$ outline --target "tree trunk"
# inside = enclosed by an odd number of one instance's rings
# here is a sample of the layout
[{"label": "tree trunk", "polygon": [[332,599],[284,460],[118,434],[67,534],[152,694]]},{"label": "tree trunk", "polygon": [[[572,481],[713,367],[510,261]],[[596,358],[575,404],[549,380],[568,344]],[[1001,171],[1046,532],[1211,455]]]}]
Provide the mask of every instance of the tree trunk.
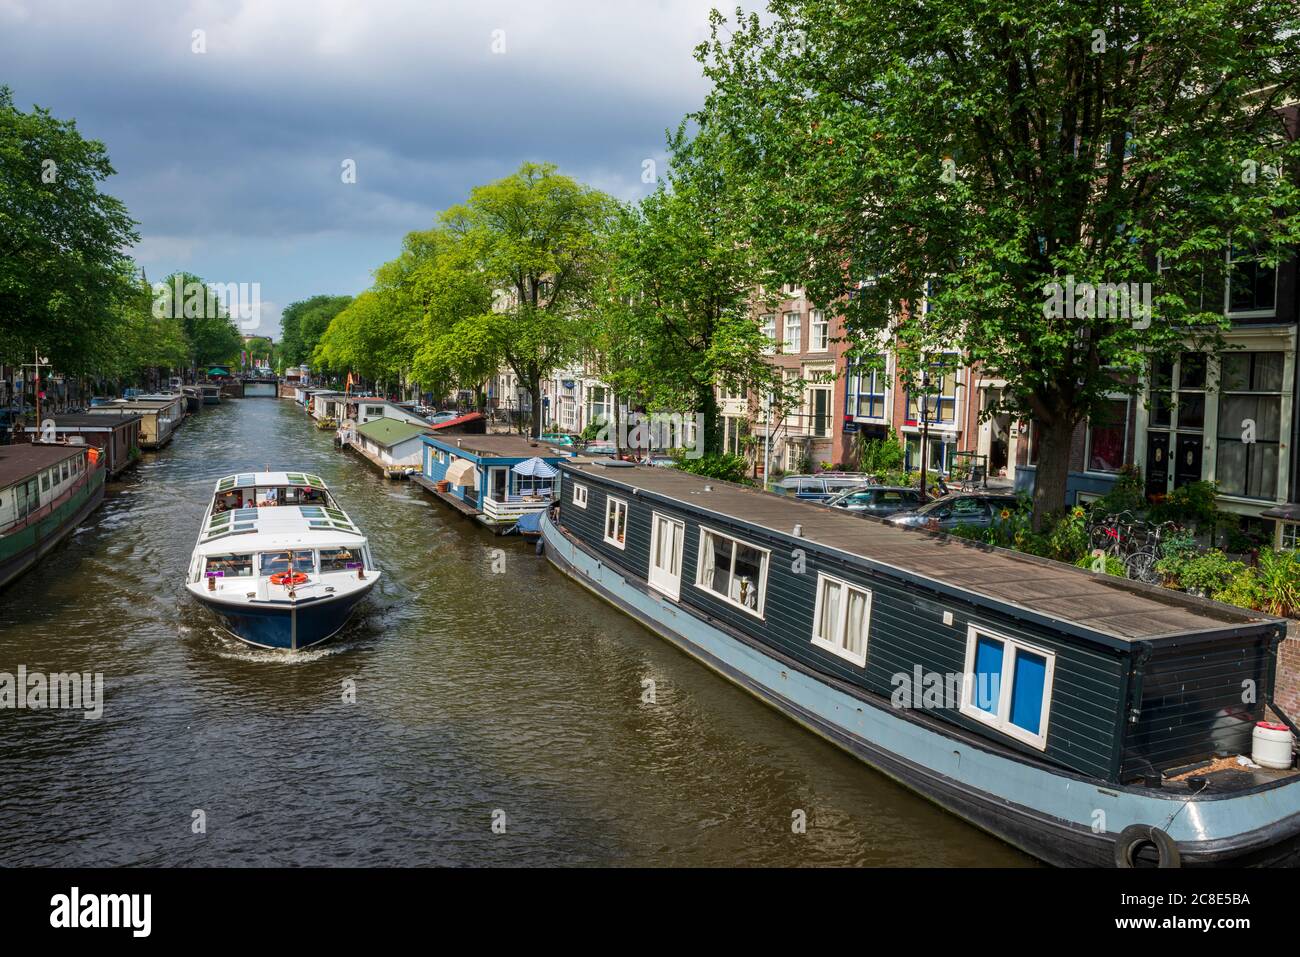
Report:
[{"label": "tree trunk", "polygon": [[529,380],[529,388],[532,407],[530,429],[530,434],[533,438],[537,438],[541,435],[542,405],[542,395],[540,375],[532,375]]},{"label": "tree trunk", "polygon": [[1073,425],[1064,425],[1069,420],[1063,416],[1057,421],[1062,424],[1048,425],[1040,423],[1038,433],[1038,450],[1033,505],[1033,528],[1037,533],[1046,529],[1053,516],[1057,515],[1064,510],[1073,432]]},{"label": "tree trunk", "polygon": [[697,407],[702,419],[702,434],[695,437],[703,455],[708,456],[720,455],[723,450],[723,439],[719,425],[719,411],[716,393],[712,385],[704,385],[697,390]]}]

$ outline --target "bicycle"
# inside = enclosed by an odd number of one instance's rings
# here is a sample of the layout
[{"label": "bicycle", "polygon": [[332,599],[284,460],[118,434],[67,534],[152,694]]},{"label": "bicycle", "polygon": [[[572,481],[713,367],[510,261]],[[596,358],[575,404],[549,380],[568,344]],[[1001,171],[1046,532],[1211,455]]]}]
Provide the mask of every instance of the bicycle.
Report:
[{"label": "bicycle", "polygon": [[1164,557],[1164,549],[1167,539],[1181,532],[1183,528],[1174,522],[1166,522],[1153,526],[1148,526],[1145,541],[1128,555],[1125,560],[1125,572],[1127,578],[1154,585],[1160,583],[1162,577],[1156,568],[1158,561]]}]

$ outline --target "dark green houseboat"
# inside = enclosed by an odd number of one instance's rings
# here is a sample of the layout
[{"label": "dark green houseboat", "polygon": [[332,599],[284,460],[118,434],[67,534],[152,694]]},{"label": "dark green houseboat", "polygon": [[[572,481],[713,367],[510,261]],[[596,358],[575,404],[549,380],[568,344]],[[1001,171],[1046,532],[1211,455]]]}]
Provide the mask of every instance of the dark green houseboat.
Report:
[{"label": "dark green houseboat", "polygon": [[1281,621],[1231,607],[933,533],[914,530],[669,469],[634,467],[612,462],[562,463],[562,504],[542,525],[546,555],[562,571],[715,670],[806,726],[967,820],[1046,861],[1060,865],[1274,863],[1292,861],[1300,844],[1300,773],[1242,762],[1271,697]]},{"label": "dark green houseboat", "polygon": [[100,450],[73,444],[24,444],[0,446],[0,589],[27,570],[56,545],[101,503],[103,498],[106,469]]}]

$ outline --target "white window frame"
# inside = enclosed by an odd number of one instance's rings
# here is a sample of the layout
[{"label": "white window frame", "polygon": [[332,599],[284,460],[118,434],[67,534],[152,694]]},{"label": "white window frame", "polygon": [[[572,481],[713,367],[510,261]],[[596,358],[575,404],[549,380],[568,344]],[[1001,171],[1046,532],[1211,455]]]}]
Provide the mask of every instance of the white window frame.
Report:
[{"label": "white window frame", "polygon": [[[829,332],[830,322],[824,310],[813,309],[809,314],[809,352],[825,352],[829,350],[830,337]],[[818,329],[821,333],[821,341],[819,345]]]},{"label": "white window frame", "polygon": [[[1120,457],[1127,461],[1129,457],[1127,452],[1129,439],[1129,422],[1132,411],[1131,397],[1126,393],[1109,393],[1106,397],[1106,401],[1125,402],[1125,408],[1122,426],[1123,432],[1122,445],[1123,453]],[[1084,471],[1090,474],[1109,476],[1119,475],[1123,468],[1123,463],[1117,470],[1109,471],[1091,468],[1092,421],[1091,416],[1085,423]]]},{"label": "white window frame", "polygon": [[[695,587],[706,594],[729,605],[738,608],[763,621],[766,595],[766,583],[770,566],[770,550],[700,524],[697,545],[696,575],[694,582]],[[751,608],[743,603],[730,597],[730,579],[734,577],[736,549],[732,548],[732,553],[726,593],[719,592],[703,584],[704,562],[703,550],[707,534],[762,553],[761,570],[758,586],[757,609]]]},{"label": "white window frame", "polygon": [[[652,511],[650,554],[647,581],[649,585],[674,600],[679,600],[684,558],[685,528],[684,522],[659,512]],[[675,577],[661,569],[657,563],[660,540],[659,528],[662,523],[677,526],[677,543],[675,559],[678,572]]]},{"label": "white window frame", "polygon": [[[605,542],[621,549],[625,549],[628,531],[629,513],[628,500],[606,495],[606,508],[603,532]],[[619,541],[617,537],[610,534],[610,523],[611,513],[620,509],[623,514],[623,541]]]},{"label": "white window frame", "polygon": [[[802,313],[795,311],[788,311],[783,314],[782,325],[782,351],[786,353],[797,353],[802,352]],[[792,327],[794,332],[793,340],[790,335]]]},{"label": "white window frame", "polygon": [[[973,623],[968,626],[965,664],[959,712],[1014,739],[1027,744],[1041,751],[1045,751],[1049,729],[1056,653]],[[1040,731],[1037,735],[1010,722],[1011,697],[1013,692],[1015,658],[1021,650],[1044,658],[1046,662],[1042,702],[1039,723]],[[1003,642],[1003,651],[998,703],[996,713],[990,713],[978,707],[973,698],[978,686],[978,679],[975,673],[975,657],[978,640],[980,636]]]},{"label": "white window frame", "polygon": [[[872,590],[864,586],[818,572],[816,599],[812,628],[811,643],[851,662],[859,667],[866,667],[873,598]],[[847,590],[854,590],[866,596],[865,619],[863,625],[864,641],[861,656],[849,651],[843,643],[847,636]],[[827,583],[834,583],[841,588],[841,599],[837,620],[834,626],[835,640],[829,640],[817,633],[821,620]]]},{"label": "white window frame", "polygon": [[586,509],[588,506],[588,490],[585,485],[574,483],[572,489],[572,504],[576,507]]},{"label": "white window frame", "polygon": [[[1232,244],[1226,249],[1227,265],[1224,286],[1224,315],[1240,318],[1259,318],[1277,315],[1279,283],[1283,262],[1273,267],[1274,279],[1274,306],[1266,309],[1256,309],[1234,310],[1231,304],[1231,290],[1232,268],[1234,261]],[[1249,260],[1252,256],[1244,256],[1243,259]]]},{"label": "white window frame", "polygon": [[763,348],[763,353],[767,355],[774,354],[776,348],[777,338],[776,313],[767,313],[760,316],[760,329],[762,333],[768,341]]}]

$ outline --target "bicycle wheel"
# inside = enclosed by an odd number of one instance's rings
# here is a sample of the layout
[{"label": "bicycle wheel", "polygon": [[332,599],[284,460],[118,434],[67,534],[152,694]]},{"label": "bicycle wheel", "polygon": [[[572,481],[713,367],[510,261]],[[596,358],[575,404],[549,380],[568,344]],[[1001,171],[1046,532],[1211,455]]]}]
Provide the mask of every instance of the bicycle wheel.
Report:
[{"label": "bicycle wheel", "polygon": [[1156,562],[1155,556],[1151,552],[1139,551],[1128,556],[1125,561],[1125,571],[1127,579],[1139,581],[1149,584],[1159,584],[1160,577],[1155,568]]}]

